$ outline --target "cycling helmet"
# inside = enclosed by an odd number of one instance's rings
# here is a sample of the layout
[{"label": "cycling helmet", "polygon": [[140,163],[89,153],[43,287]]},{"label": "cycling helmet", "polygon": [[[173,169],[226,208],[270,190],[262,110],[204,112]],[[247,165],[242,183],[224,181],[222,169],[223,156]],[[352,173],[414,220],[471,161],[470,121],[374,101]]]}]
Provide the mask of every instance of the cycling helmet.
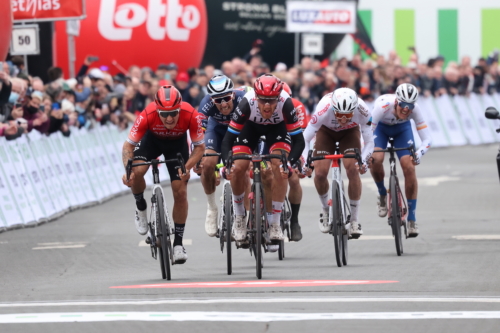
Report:
[{"label": "cycling helmet", "polygon": [[178,109],[181,107],[182,99],[180,92],[173,86],[169,85],[165,85],[160,87],[155,95],[154,101],[155,101],[158,110],[165,111],[169,111]]},{"label": "cycling helmet", "polygon": [[354,90],[347,88],[339,88],[332,93],[332,98],[333,108],[336,114],[353,114],[354,110],[358,107],[358,99],[357,95]]},{"label": "cycling helmet", "polygon": [[408,83],[404,83],[400,85],[399,85],[396,90],[396,96],[398,101],[401,102],[410,103],[414,104],[418,98],[418,92],[417,88],[413,85]]},{"label": "cycling helmet", "polygon": [[223,95],[226,95],[232,92],[234,87],[234,84],[231,79],[224,75],[214,75],[211,79],[207,85],[207,89],[208,93],[211,97],[215,97]]},{"label": "cycling helmet", "polygon": [[283,84],[281,80],[275,76],[271,74],[265,74],[256,79],[254,83],[255,94],[259,96],[268,97],[278,97],[283,89]]},{"label": "cycling helmet", "polygon": [[286,82],[283,82],[283,89],[288,95],[292,96],[292,92],[290,87],[289,86]]}]

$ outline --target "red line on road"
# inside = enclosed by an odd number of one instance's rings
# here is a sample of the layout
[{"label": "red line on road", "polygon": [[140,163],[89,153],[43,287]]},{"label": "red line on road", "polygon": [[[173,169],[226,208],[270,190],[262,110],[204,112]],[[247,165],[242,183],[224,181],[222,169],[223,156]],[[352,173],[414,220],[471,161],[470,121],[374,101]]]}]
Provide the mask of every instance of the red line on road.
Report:
[{"label": "red line on road", "polygon": [[301,287],[324,286],[347,285],[383,284],[386,283],[396,283],[400,281],[358,280],[271,280],[267,281],[231,281],[209,282],[183,283],[170,283],[150,284],[123,286],[115,286],[109,287],[115,289],[133,289],[156,288],[255,288],[278,287]]}]

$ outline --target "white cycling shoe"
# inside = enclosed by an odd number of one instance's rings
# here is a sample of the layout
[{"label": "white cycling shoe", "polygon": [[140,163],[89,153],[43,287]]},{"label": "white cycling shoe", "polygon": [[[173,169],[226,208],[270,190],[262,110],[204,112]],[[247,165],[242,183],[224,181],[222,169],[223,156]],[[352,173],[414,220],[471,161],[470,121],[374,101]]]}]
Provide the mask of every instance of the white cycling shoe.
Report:
[{"label": "white cycling shoe", "polygon": [[378,196],[378,202],[377,200],[378,209],[378,213],[379,217],[386,217],[388,212],[387,203],[387,196]]},{"label": "white cycling shoe", "polygon": [[188,256],[185,249],[182,245],[178,245],[174,247],[173,252],[173,259],[176,265],[177,264],[183,264],[187,261],[188,257]]},{"label": "white cycling shoe", "polygon": [[273,224],[269,226],[269,236],[271,240],[278,240],[280,241],[284,239],[284,236],[280,225],[278,224]]},{"label": "white cycling shoe", "polygon": [[279,245],[271,244],[267,246],[267,248],[268,252],[269,252],[273,253],[278,251],[279,247]]},{"label": "white cycling shoe", "polygon": [[417,225],[416,221],[413,221],[409,220],[408,223],[408,237],[417,237],[419,233],[418,225]]},{"label": "white cycling shoe", "polygon": [[241,215],[236,215],[233,222],[232,233],[235,241],[239,241],[240,242],[245,240],[246,238],[247,232],[246,221],[245,216]]},{"label": "white cycling shoe", "polygon": [[148,229],[147,213],[147,209],[143,211],[141,211],[136,208],[135,213],[135,220],[134,218],[135,225],[137,230],[140,235],[144,235],[148,232],[149,228]]},{"label": "white cycling shoe", "polygon": [[217,222],[218,210],[216,206],[215,209],[211,209],[209,206],[207,209],[207,214],[205,224],[205,230],[208,235],[208,236],[213,237],[216,235],[217,231]]},{"label": "white cycling shoe", "polygon": [[329,212],[323,210],[323,213],[320,214],[319,224],[319,228],[322,233],[329,233],[331,227],[329,224]]},{"label": "white cycling shoe", "polygon": [[363,233],[361,226],[357,221],[351,221],[350,224],[351,224],[350,229],[350,235],[355,239],[359,238]]}]

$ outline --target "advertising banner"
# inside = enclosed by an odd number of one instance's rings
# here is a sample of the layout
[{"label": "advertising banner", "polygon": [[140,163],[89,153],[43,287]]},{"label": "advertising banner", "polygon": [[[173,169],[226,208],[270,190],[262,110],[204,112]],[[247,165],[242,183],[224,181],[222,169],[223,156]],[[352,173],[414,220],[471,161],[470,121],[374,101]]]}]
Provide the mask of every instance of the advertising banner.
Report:
[{"label": "advertising banner", "polygon": [[286,5],[287,9],[287,17],[286,28],[288,32],[293,32],[306,33],[310,32],[325,33],[356,33],[356,1],[287,1]]},{"label": "advertising banner", "polygon": [[12,10],[14,18],[14,22],[33,21],[52,21],[74,19],[81,19],[85,18],[85,0],[10,0]]},{"label": "advertising banner", "polygon": [[0,62],[4,61],[8,53],[10,45],[12,26],[11,5],[9,1],[0,1],[0,13],[2,13],[2,19],[0,19]]},{"label": "advertising banner", "polygon": [[471,94],[468,99],[466,99],[471,115],[475,119],[483,139],[483,143],[491,143],[496,142],[498,136],[495,132],[493,128],[492,121],[485,118],[484,113],[485,107],[484,109],[481,103],[481,100],[477,94]]},{"label": "advertising banner", "polygon": [[[75,37],[76,51],[76,66],[81,65],[88,54],[99,56],[99,61],[93,64],[97,66],[107,66],[113,74],[122,70],[127,70],[131,65],[148,66],[154,69],[161,63],[175,62],[182,71],[192,66],[198,67],[201,62],[205,48],[207,36],[207,14],[204,0],[86,0],[87,18],[81,21],[79,37]],[[56,22],[56,33],[57,65],[63,68],[66,73],[68,66],[68,49],[66,27],[65,22]]]},{"label": "advertising banner", "polygon": [[468,143],[462,131],[460,124],[457,119],[455,110],[448,95],[443,95],[435,99],[436,106],[439,111],[442,118],[443,123],[447,130],[448,138],[449,136],[450,145],[464,145]]},{"label": "advertising banner", "polygon": [[33,155],[40,170],[42,180],[45,184],[48,191],[48,194],[52,200],[54,206],[57,213],[63,213],[71,207],[64,189],[61,183],[67,180],[56,176],[47,152],[45,142],[50,139],[34,129],[28,135],[30,148]]},{"label": "advertising banner", "polygon": [[439,119],[437,112],[434,107],[433,98],[428,98],[422,97],[418,99],[418,103],[431,132],[432,138],[432,147],[444,147],[449,145],[446,133]]},{"label": "advertising banner", "polygon": [[459,115],[458,118],[461,122],[465,137],[470,145],[475,145],[483,143],[481,136],[474,119],[472,118],[468,109],[468,105],[466,103],[464,96],[454,96],[453,100],[456,110]]}]

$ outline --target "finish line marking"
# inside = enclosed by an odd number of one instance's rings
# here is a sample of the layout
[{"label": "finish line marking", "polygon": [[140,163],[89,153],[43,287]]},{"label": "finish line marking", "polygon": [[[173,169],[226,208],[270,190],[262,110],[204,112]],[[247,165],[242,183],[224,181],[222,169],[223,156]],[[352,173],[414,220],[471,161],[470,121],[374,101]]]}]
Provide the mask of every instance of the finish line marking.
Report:
[{"label": "finish line marking", "polygon": [[[192,239],[183,239],[183,246],[192,245]],[[140,247],[149,247],[151,246],[144,241],[146,240],[143,240],[138,243],[139,248]],[[171,241],[173,245],[173,237]]]},{"label": "finish line marking", "polygon": [[196,312],[89,312],[67,313],[29,313],[0,315],[0,324],[45,323],[90,322],[133,321],[199,321],[222,322],[267,322],[290,321],[321,320],[406,320],[439,319],[500,319],[500,311],[464,311],[414,312],[371,312],[349,313],[271,313],[249,312]]},{"label": "finish line marking", "polygon": [[0,308],[28,307],[91,306],[110,306],[133,305],[146,305],[193,304],[197,305],[212,304],[252,304],[275,303],[357,303],[372,302],[376,303],[380,302],[395,303],[500,303],[500,298],[490,297],[479,297],[471,298],[467,297],[447,298],[425,298],[419,297],[413,298],[409,297],[403,298],[394,298],[338,297],[304,298],[296,297],[298,298],[233,298],[193,299],[174,299],[152,300],[135,300],[113,301],[70,301],[48,302],[6,303],[0,303]]},{"label": "finish line marking", "polygon": [[159,288],[239,288],[272,287],[299,287],[322,286],[345,285],[377,284],[392,283],[396,283],[400,281],[380,281],[346,280],[277,280],[272,280],[268,281],[236,281],[214,282],[182,283],[170,283],[152,284],[123,286],[114,286],[109,288],[114,289],[136,289]]},{"label": "finish line marking", "polygon": [[489,234],[491,235],[462,235],[452,236],[453,239],[460,240],[500,240],[500,235],[493,235]]},{"label": "finish line marking", "polygon": [[32,250],[38,250],[57,249],[63,249],[78,248],[82,248],[86,247],[87,244],[84,242],[54,242],[50,243],[40,243],[36,244],[39,246],[32,248]]}]

